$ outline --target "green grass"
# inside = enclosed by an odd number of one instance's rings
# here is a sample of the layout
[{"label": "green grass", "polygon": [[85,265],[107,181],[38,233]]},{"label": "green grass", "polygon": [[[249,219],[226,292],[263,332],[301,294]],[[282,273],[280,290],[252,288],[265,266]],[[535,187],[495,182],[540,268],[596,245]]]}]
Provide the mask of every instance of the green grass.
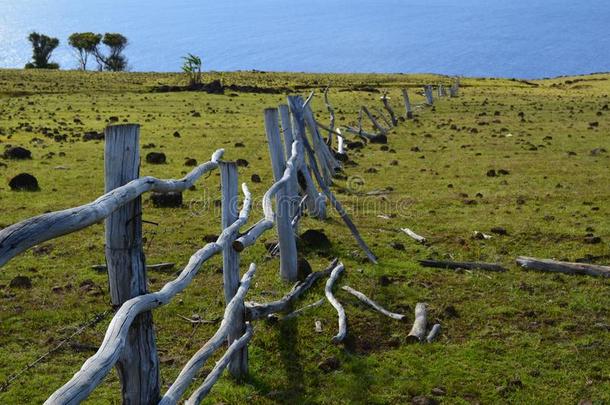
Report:
[{"label": "green grass", "polygon": [[[610,150],[609,102],[610,74],[527,82],[499,79],[463,79],[460,98],[439,100],[434,109],[417,109],[415,122],[402,122],[389,136],[389,152],[374,144],[349,155],[359,166],[344,168],[349,180],[337,180],[335,190],[380,261],[379,266],[368,264],[335,212],[325,223],[305,217],[302,229],[324,229],[334,245],[329,255],[307,254],[315,269],[323,268],[334,254],[345,262],[347,271],[339,284],[349,284],[393,311],[411,314],[417,301],[430,304],[430,319],[444,326],[439,342],[431,345],[406,345],[409,325],[381,317],[341,290],[336,293],[347,309],[350,339],[344,348],[329,343],[336,330],[336,312],[327,304],[292,322],[278,325],[257,322],[250,352],[250,378],[241,386],[225,375],[211,393],[206,403],[408,403],[414,395],[430,395],[433,388],[442,387],[447,394],[435,398],[443,403],[524,403],[573,404],[582,399],[610,403],[608,308],[610,303],[609,280],[523,271],[513,264],[517,255],[574,260],[587,255],[610,255],[610,153],[590,154],[595,147]],[[259,200],[272,181],[261,110],[285,102],[285,95],[243,93],[212,95],[197,92],[151,93],[151,87],[185,80],[176,74],[134,73],[121,74],[0,70],[0,149],[9,144],[27,147],[34,154],[31,161],[0,160],[0,224],[1,228],[28,217],[89,202],[103,192],[103,142],[81,142],[82,132],[103,130],[109,117],[142,124],[141,142],[167,154],[169,163],[160,167],[142,163],[141,174],[175,179],[190,170],[182,164],[187,156],[205,162],[216,148],[226,148],[226,159],[246,158],[251,164],[239,174]],[[94,315],[109,308],[106,276],[89,269],[92,264],[103,263],[103,226],[99,224],[48,243],[49,252],[36,254],[31,250],[10,261],[0,273],[0,382],[44,353]],[[210,74],[206,79],[222,78],[226,84],[292,88],[303,94],[333,84],[330,93],[339,124],[355,123],[360,105],[381,106],[379,94],[354,90],[365,85],[388,91],[395,109],[402,113],[400,89],[451,80],[433,75],[322,75],[290,73],[239,72]],[[196,313],[207,319],[222,315],[223,299],[219,257],[205,265],[190,287],[167,306],[154,311],[164,390],[191,356],[213,333],[214,326],[203,325],[195,329],[177,316]],[[185,194],[185,209],[156,209],[144,198],[144,219],[160,225],[144,224],[147,262],[173,261],[182,266],[203,243],[203,235],[219,232],[219,212],[203,207],[201,202],[220,198],[218,173],[214,173]],[[25,374],[0,395],[0,403],[40,403],[73,375],[91,353],[65,348]],[[253,260],[260,266],[248,299],[264,301],[279,297],[291,287],[278,280],[278,259],[266,259],[262,241],[242,254],[243,267]],[[422,268],[416,260],[427,258],[496,261],[510,267],[507,273],[459,272]],[[114,371],[91,396],[88,403],[120,403],[120,388]],[[37,176],[42,190],[36,193],[11,192],[7,184],[10,177],[25,171]],[[108,319],[76,338],[80,344],[100,345]],[[488,240],[472,239],[474,230],[488,233],[493,226],[505,227],[509,234]],[[430,246],[417,245],[398,229],[409,227],[430,239]],[[8,282],[19,274],[32,278],[31,290],[10,289]],[[340,369],[325,374],[317,365],[332,355],[341,361]],[[150,291],[158,290],[173,274],[150,273]],[[83,291],[78,285],[89,279],[102,287],[104,295]],[[309,304],[323,295],[321,283],[300,302]],[[45,128],[67,136],[68,142],[57,142],[41,133]],[[323,123],[328,116],[319,96],[312,106]],[[590,226],[603,243],[592,245],[583,242]],[[489,169],[506,169],[511,174],[495,177],[485,176]],[[389,188],[388,194],[364,197],[362,193]],[[354,190],[354,176],[364,179],[363,187]],[[251,215],[251,224],[262,216],[259,206]],[[323,333],[314,332],[314,320],[322,321]],[[412,102],[421,103],[424,98],[411,90]],[[392,249],[392,241],[405,244],[405,251]],[[254,172],[262,177],[260,185],[249,181]],[[380,285],[380,276],[390,277],[389,286]],[[58,294],[51,288],[70,285]],[[263,239],[276,238],[272,230]]]}]

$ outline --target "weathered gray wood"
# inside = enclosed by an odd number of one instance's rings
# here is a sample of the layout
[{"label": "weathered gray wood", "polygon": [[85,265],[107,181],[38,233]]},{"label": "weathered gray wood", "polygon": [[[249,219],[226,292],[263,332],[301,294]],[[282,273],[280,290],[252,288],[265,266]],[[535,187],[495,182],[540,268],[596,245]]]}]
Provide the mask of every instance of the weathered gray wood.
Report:
[{"label": "weathered gray wood", "polygon": [[244,300],[251,284],[252,279],[256,271],[256,266],[252,263],[247,271],[242,278],[237,291],[225,308],[223,319],[220,326],[212,337],[192,356],[171,385],[159,403],[159,405],[164,405],[177,404],[180,399],[205,363],[213,354],[217,350],[222,346],[235,324],[243,325],[243,316]]},{"label": "weathered gray wood", "polygon": [[426,104],[429,105],[433,105],[434,101],[433,94],[433,87],[430,85],[426,85],[424,88],[424,94],[426,98]]},{"label": "weathered gray wood", "polygon": [[391,312],[387,310],[377,303],[369,298],[364,294],[346,285],[341,288],[353,295],[359,300],[364,303],[368,305],[382,314],[394,319],[401,321],[405,319],[406,315]]},{"label": "weathered gray wood", "polygon": [[281,319],[283,320],[287,320],[292,319],[301,315],[305,312],[309,310],[320,306],[327,301],[326,298],[321,298],[321,299],[296,310],[288,314]]},{"label": "weathered gray wood", "polygon": [[296,167],[299,156],[298,152],[299,148],[299,142],[295,141],[292,146],[291,156],[286,164],[286,168],[281,179],[272,185],[263,196],[262,203],[264,218],[259,221],[246,232],[233,242],[233,248],[238,251],[242,251],[248,246],[252,245],[263,232],[273,227],[275,216],[273,211],[272,200],[280,188],[284,186],[296,172]]},{"label": "weathered gray wood", "polygon": [[417,234],[410,229],[408,228],[401,228],[402,231],[413,239],[420,243],[425,244],[427,241],[428,240],[424,237]]},{"label": "weathered gray wood", "polygon": [[[290,159],[292,146],[294,138],[290,114],[289,108],[287,104],[281,104],[278,109],[280,116],[283,136],[284,140],[285,158],[286,161]],[[300,200],[298,193],[299,188],[297,176],[296,174],[289,179],[287,186],[287,194],[290,201],[290,213],[291,217],[294,217]]]},{"label": "weathered gray wood", "polygon": [[[105,250],[111,303],[115,307],[120,307],[124,302],[147,292],[147,280],[142,241],[142,214],[141,197],[137,197],[112,213],[105,221]],[[123,403],[154,403],[160,398],[160,385],[159,364],[152,315],[149,311],[138,315],[130,327],[126,344],[116,363],[119,379],[121,383]],[[139,125],[118,125],[105,128],[105,193],[109,192],[139,177],[140,158],[139,147]]]},{"label": "weathered gray wood", "polygon": [[389,131],[393,126],[391,122],[385,115],[382,110],[381,111],[378,107],[374,107],[374,111],[377,113],[378,117],[379,117],[383,120],[386,125],[387,126],[386,131]]},{"label": "weathered gray wood", "polygon": [[187,405],[199,405],[220,377],[232,358],[237,353],[247,347],[247,345],[253,334],[253,327],[247,322],[245,331],[243,335],[232,343],[226,352],[215,365],[211,372],[207,376],[201,386],[197,388],[191,396],[185,403]]},{"label": "weathered gray wood", "polygon": [[[324,196],[318,192],[312,179],[306,163],[304,154],[302,148],[301,139],[306,137],[305,121],[301,118],[297,119],[294,113],[294,109],[297,108],[302,112],[302,106],[300,102],[301,98],[296,96],[288,96],[288,102],[292,117],[292,126],[294,139],[299,142],[298,160],[296,165],[298,172],[303,180],[304,184],[300,184],[303,192],[309,197],[306,201],[309,213],[314,217],[322,220],[326,219],[326,204]],[[302,117],[301,112],[298,117]]]},{"label": "weathered gray wood", "polygon": [[402,91],[405,107],[405,118],[408,119],[412,119],[413,117],[412,107],[408,93],[408,89],[404,88]]},{"label": "weathered gray wood", "polygon": [[329,100],[328,93],[329,89],[329,85],[325,88],[324,95],[324,101],[330,117],[329,122],[329,132],[327,144],[329,148],[333,146],[332,145],[333,132],[335,128],[335,116],[334,109],[332,105]]},{"label": "weathered gray wood", "polygon": [[389,99],[386,92],[385,92],[381,98],[381,99],[385,109],[387,110],[390,115],[391,119],[392,126],[396,126],[398,123],[398,119],[397,119],[395,114],[389,103]]},{"label": "weathered gray wood", "polygon": [[[222,195],[221,204],[222,209],[221,222],[221,231],[235,222],[238,218],[238,169],[235,162],[220,162],[221,188]],[[239,253],[230,244],[223,246],[223,278],[225,301],[228,304],[238,290],[240,274],[240,260]],[[248,372],[248,352],[246,346],[242,350],[238,351],[232,359],[229,367],[229,371],[232,376],[237,379],[243,378]],[[238,309],[237,319],[230,327],[227,337],[227,341],[229,345],[242,336],[245,329],[244,310],[243,305],[240,311]]]},{"label": "weathered gray wood", "polygon": [[[289,170],[289,178],[285,184],[279,188],[275,196],[276,202],[276,213],[275,218],[278,236],[280,252],[280,275],[284,280],[291,281],[296,281],[297,277],[297,260],[296,239],[292,228],[291,201],[292,196],[288,195],[288,186],[290,179],[294,174]],[[286,163],[279,131],[278,109],[270,108],[265,110],[265,128],[268,142],[274,180],[277,182],[281,180],[286,170]]]},{"label": "weathered gray wood", "polygon": [[521,256],[516,259],[517,264],[524,268],[528,269],[551,272],[569,274],[605,277],[610,277],[610,266],[594,265],[593,264],[579,263],[564,262],[547,259],[540,259],[529,257]]},{"label": "weathered gray wood", "polygon": [[327,185],[332,184],[332,178],[341,166],[339,162],[334,157],[329,146],[324,141],[318,130],[315,118],[309,105],[302,109],[307,128],[311,134],[314,150],[320,158],[318,162],[324,176]]},{"label": "weathered gray wood", "polygon": [[344,138],[339,128],[337,128],[337,144],[338,142],[337,151],[340,154],[345,154],[344,145]]},{"label": "weathered gray wood", "polygon": [[382,134],[386,134],[387,130],[379,124],[377,120],[375,118],[365,106],[362,106],[361,111],[363,111],[367,116],[370,120],[375,128]]},{"label": "weathered gray wood", "polygon": [[327,269],[309,274],[302,282],[297,282],[293,287],[290,292],[279,300],[261,304],[253,302],[246,302],[246,320],[251,321],[266,318],[268,315],[280,312],[285,312],[290,309],[293,302],[295,301],[315,283],[318,279],[329,276],[338,263],[338,259],[335,259]]},{"label": "weathered gray wood", "polygon": [[169,282],[159,291],[138,296],[127,301],[119,308],[107,329],[102,343],[97,352],[84,363],[81,368],[68,382],[49,397],[45,404],[77,404],[81,402],[97,387],[112,368],[118,359],[126,343],[130,326],[137,315],[166,304],[176,295],[181,292],[188,286],[203,264],[211,257],[221,252],[224,246],[231,243],[237,235],[240,228],[247,222],[251,206],[251,196],[245,184],[241,186],[244,193],[243,207],[237,220],[229,227],[224,229],[217,241],[206,245],[194,254],[177,278]]},{"label": "weathered gray wood", "polygon": [[369,141],[373,142],[376,138],[378,138],[384,134],[375,134],[369,133],[363,130],[359,130],[355,128],[349,126],[345,126],[344,129],[348,132],[357,135],[365,141],[367,142]]},{"label": "weathered gray wood", "polygon": [[[301,140],[312,164],[312,170],[319,185],[350,231],[363,251],[364,251],[370,261],[376,264],[377,263],[377,259],[363,239],[349,216],[343,207],[330,190],[328,186],[324,181],[315,164],[316,158],[314,153],[306,137],[301,139]],[[296,122],[302,120],[302,111],[299,107],[299,97],[294,98],[289,97],[289,104]]]},{"label": "weathered gray wood", "polygon": [[434,324],[427,336],[426,339],[426,343],[431,343],[435,340],[436,340],[439,335],[441,331],[441,325],[439,324]]},{"label": "weathered gray wood", "polygon": [[471,262],[456,262],[448,261],[426,260],[420,260],[419,262],[422,266],[427,267],[437,268],[452,269],[462,269],[473,270],[477,269],[498,272],[504,272],[508,270],[500,264],[493,263]]},{"label": "weathered gray wood", "polygon": [[412,343],[418,342],[422,342],[426,336],[427,316],[427,305],[424,303],[417,303],[415,309],[415,318],[413,326],[407,337],[407,342]]},{"label": "weathered gray wood", "polygon": [[202,164],[194,169],[186,176],[179,180],[162,180],[148,176],[134,180],[103,195],[91,203],[68,209],[44,214],[30,218],[0,230],[0,266],[2,266],[15,256],[31,247],[54,238],[74,232],[101,221],[123,205],[135,199],[145,192],[152,191],[167,193],[183,191],[189,188],[204,174],[218,167],[218,161],[222,156],[225,150],[219,149],[212,156],[211,161]]},{"label": "weathered gray wood", "polygon": [[334,284],[343,271],[344,267],[343,263],[339,263],[332,271],[330,276],[325,285],[325,296],[330,303],[336,310],[338,314],[338,319],[339,329],[337,334],[332,339],[332,343],[340,343],[347,337],[347,320],[344,308],[335,297],[332,291]]}]

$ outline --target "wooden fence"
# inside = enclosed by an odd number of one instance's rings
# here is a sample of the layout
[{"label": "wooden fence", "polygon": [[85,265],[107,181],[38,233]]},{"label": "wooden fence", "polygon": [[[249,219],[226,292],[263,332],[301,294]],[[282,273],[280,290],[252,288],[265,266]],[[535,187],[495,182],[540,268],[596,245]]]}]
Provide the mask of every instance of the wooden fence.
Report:
[{"label": "wooden fence", "polygon": [[[257,267],[253,264],[240,279],[240,253],[275,225],[278,232],[281,279],[297,282],[297,254],[295,234],[304,207],[312,216],[323,219],[327,214],[327,201],[336,210],[369,260],[376,264],[377,259],[363,239],[349,216],[330,189],[332,179],[341,165],[331,145],[336,136],[340,155],[344,152],[342,131],[335,127],[334,111],[325,91],[324,100],[331,117],[329,128],[317,122],[310,107],[312,95],[305,101],[299,96],[288,96],[288,104],[264,110],[265,127],[275,182],[263,196],[263,217],[246,231],[240,231],[250,217],[252,201],[247,185],[242,183],[242,209],[237,212],[238,176],[236,163],[221,160],[224,150],[218,149],[207,163],[201,164],[180,180],[166,180],[139,176],[139,125],[120,125],[108,127],[105,132],[105,194],[89,204],[36,216],[0,230],[0,267],[27,249],[48,240],[83,229],[105,219],[105,248],[111,300],[116,312],[96,353],[88,359],[69,381],[50,396],[45,404],[76,404],[85,399],[116,365],[121,383],[123,402],[133,404],[175,404],[180,400],[206,361],[227,341],[228,349],[202,383],[187,400],[186,404],[197,404],[202,400],[226,367],[238,379],[248,371],[247,345],[253,333],[251,322],[274,313],[287,311],[293,302],[318,279],[328,276],[327,297],[340,314],[338,342],[346,336],[345,313],[329,290],[344,266],[336,260],[326,270],[312,273],[304,280],[296,283],[292,290],[280,300],[262,304],[244,301]],[[191,187],[202,175],[216,169],[220,170],[222,197],[222,232],[216,241],[208,244],[193,254],[179,275],[156,292],[147,292],[146,268],[142,242],[142,194],[149,192],[181,192]],[[222,253],[224,290],[226,306],[222,323],[214,335],[187,363],[165,394],[160,393],[159,363],[151,311],[166,304],[181,291],[185,290],[207,260]],[[359,116],[359,128],[343,127],[346,131],[369,141],[388,133],[364,105]],[[385,123],[392,127],[399,122],[385,94],[381,99],[391,118]],[[379,133],[368,133],[362,130],[362,111],[368,116]],[[406,119],[412,118],[412,109],[408,94],[404,89]],[[427,86],[424,92],[430,104],[432,88]],[[325,140],[318,128],[329,131]]]}]

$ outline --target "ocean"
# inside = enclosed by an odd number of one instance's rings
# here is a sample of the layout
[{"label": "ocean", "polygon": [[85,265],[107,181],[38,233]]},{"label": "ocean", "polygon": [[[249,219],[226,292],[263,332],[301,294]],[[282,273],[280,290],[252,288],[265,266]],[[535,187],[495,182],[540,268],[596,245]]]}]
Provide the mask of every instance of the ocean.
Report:
[{"label": "ocean", "polygon": [[27,36],[33,30],[60,38],[61,44],[52,57],[64,69],[75,69],[78,64],[66,40],[73,31],[120,32],[129,38],[130,44],[126,51],[131,71],[180,71],[181,57],[190,52],[202,57],[205,70],[261,70],[266,71],[436,73],[453,75],[536,78],[610,71],[610,0],[368,0],[234,0],[219,1],[201,0],[148,1],[80,0],[0,0],[0,68],[21,68],[29,61],[31,54]]}]

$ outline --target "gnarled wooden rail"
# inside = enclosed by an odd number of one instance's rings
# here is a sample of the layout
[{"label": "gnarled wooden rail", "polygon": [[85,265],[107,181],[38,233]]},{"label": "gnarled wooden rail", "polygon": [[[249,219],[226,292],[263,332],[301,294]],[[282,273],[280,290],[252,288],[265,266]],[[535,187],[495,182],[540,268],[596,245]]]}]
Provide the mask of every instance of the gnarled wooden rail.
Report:
[{"label": "gnarled wooden rail", "polygon": [[186,176],[179,180],[163,180],[148,176],[134,180],[103,195],[91,203],[68,209],[44,214],[30,218],[0,230],[0,266],[4,265],[11,259],[29,248],[45,241],[83,229],[98,222],[107,217],[119,208],[146,192],[152,191],[161,192],[177,192],[186,190],[190,187],[204,174],[218,167],[218,163],[225,150],[219,149],[212,156],[211,161],[202,164],[193,170]]}]

